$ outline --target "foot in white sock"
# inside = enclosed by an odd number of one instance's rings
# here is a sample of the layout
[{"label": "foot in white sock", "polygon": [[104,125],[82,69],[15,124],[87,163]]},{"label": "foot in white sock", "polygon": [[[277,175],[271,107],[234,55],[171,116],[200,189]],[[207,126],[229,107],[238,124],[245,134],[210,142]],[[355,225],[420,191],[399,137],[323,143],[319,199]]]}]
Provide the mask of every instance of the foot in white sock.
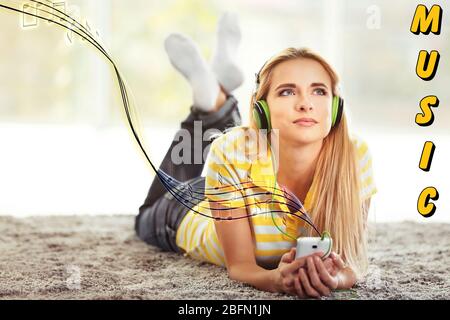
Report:
[{"label": "foot in white sock", "polygon": [[229,12],[223,14],[219,20],[217,32],[217,43],[212,61],[212,69],[223,88],[229,93],[238,88],[242,84],[244,79],[242,71],[236,62],[237,51],[241,41],[241,33],[237,15]]},{"label": "foot in white sock", "polygon": [[202,56],[198,47],[191,39],[184,35],[176,33],[173,33],[167,37],[164,43],[165,49],[169,57],[171,64],[188,80],[191,85],[193,92],[194,107],[199,110],[210,112],[215,108],[216,101],[220,90],[219,84],[214,74]]}]

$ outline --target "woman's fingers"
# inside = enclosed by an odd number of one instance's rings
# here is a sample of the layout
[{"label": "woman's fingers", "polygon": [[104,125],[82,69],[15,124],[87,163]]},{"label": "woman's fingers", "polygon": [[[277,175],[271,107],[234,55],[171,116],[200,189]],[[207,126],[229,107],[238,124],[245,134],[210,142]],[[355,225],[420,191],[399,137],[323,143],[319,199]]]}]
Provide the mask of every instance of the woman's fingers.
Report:
[{"label": "woman's fingers", "polygon": [[297,270],[291,273],[288,273],[283,279],[283,284],[286,288],[291,289],[295,291],[294,284],[294,279],[296,278],[297,274]]},{"label": "woman's fingers", "polygon": [[292,273],[296,272],[299,268],[303,267],[306,263],[306,259],[304,258],[299,258],[301,259],[297,259],[290,263],[285,265],[281,268],[281,273],[283,277],[285,277]]},{"label": "woman's fingers", "polygon": [[344,262],[340,256],[334,252],[333,251],[331,255],[335,264],[339,270],[344,269],[346,267]]},{"label": "woman's fingers", "polygon": [[294,247],[293,248],[292,247],[290,251],[292,262],[295,258],[296,254],[296,248]]},{"label": "woman's fingers", "polygon": [[295,276],[294,283],[295,287],[298,297],[302,298],[302,299],[306,297],[306,295],[303,289],[298,276],[296,278]]},{"label": "woman's fingers", "polygon": [[320,258],[316,256],[314,257],[308,257],[307,261],[308,271],[309,278],[312,285],[320,294],[325,296],[329,296],[331,293],[330,289],[325,285],[322,282],[321,278],[320,278],[315,266],[315,263],[313,259],[317,259],[320,260]]},{"label": "woman's fingers", "polygon": [[334,267],[334,263],[331,258],[327,258],[324,260],[322,260],[323,264],[324,265],[326,270],[327,270],[327,272],[331,274]]},{"label": "woman's fingers", "polygon": [[332,259],[330,258],[325,258],[327,259],[323,260],[323,263],[328,272],[331,273],[331,272],[334,268],[334,263]]},{"label": "woman's fingers", "polygon": [[337,289],[337,281],[333,277],[327,270],[324,263],[319,259],[315,258],[314,260],[317,272],[318,272],[320,279],[324,282],[327,287],[333,290]]},{"label": "woman's fingers", "polygon": [[282,255],[281,260],[281,262],[289,263],[293,261],[293,257],[292,256],[296,257],[295,256],[295,252],[293,256],[292,254],[292,251],[295,249],[291,249],[290,251]]},{"label": "woman's fingers", "polygon": [[337,267],[334,266],[334,264],[329,268],[327,268],[327,272],[332,276],[333,276],[333,277],[337,275],[338,271]]},{"label": "woman's fingers", "polygon": [[311,286],[307,275],[305,270],[302,267],[299,271],[300,280],[301,284],[305,290],[308,296],[314,297],[316,298],[320,298],[320,294]]}]

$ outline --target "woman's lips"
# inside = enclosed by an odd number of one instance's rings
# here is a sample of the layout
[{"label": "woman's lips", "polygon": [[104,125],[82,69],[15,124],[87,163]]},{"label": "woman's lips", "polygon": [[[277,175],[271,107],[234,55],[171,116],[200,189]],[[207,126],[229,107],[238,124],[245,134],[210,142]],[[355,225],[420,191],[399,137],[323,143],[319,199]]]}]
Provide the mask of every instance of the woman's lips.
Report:
[{"label": "woman's lips", "polygon": [[296,121],[295,120],[294,124],[297,125],[305,127],[310,127],[316,125],[316,123],[312,121],[300,120]]}]

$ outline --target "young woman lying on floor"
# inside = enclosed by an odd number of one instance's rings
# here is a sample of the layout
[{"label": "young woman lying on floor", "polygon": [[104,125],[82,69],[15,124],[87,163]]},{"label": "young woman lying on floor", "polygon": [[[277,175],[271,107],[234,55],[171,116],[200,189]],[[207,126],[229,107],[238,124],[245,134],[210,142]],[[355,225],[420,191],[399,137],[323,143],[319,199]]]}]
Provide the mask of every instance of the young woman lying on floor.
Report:
[{"label": "young woman lying on floor", "polygon": [[[277,54],[264,65],[257,78],[257,88],[252,97],[250,107],[250,124],[242,127],[237,102],[231,93],[243,83],[242,73],[234,61],[241,37],[237,17],[226,13],[219,21],[217,47],[210,67],[202,57],[196,44],[184,35],[172,34],[165,40],[165,48],[172,64],[189,82],[193,90],[193,105],[162,162],[160,169],[195,190],[217,190],[234,187],[233,192],[206,192],[203,199],[194,196],[189,200],[196,205],[189,210],[165,189],[157,176],[154,181],[136,219],[136,232],[143,241],[155,246],[226,267],[230,278],[249,284],[261,290],[285,293],[305,298],[327,296],[334,290],[350,288],[367,273],[367,216],[371,197],[376,191],[372,173],[370,154],[366,142],[349,133],[345,110],[337,114],[338,88],[338,76],[331,66],[319,55],[303,48],[289,48]],[[267,191],[274,191],[273,186],[295,196],[299,199],[319,230],[331,232],[334,250],[328,258],[322,260],[317,254],[295,259],[296,239],[301,236],[312,236],[313,230],[300,219],[291,214],[287,198]],[[203,164],[174,164],[172,160],[174,148],[178,143],[182,131],[187,131],[194,140],[202,141],[201,151],[191,146],[191,154],[209,152],[206,164],[206,177],[202,177]],[[272,147],[267,149],[269,161],[259,161],[254,156],[261,143],[252,141],[250,131],[269,126],[268,138]],[[197,120],[201,122],[202,133],[210,129],[216,129],[227,132],[211,142],[195,135],[194,124]],[[254,109],[258,101],[266,106],[267,124],[254,118]],[[226,221],[219,221],[198,214],[199,210],[211,217],[250,217]],[[256,215],[262,210],[270,213]]]}]

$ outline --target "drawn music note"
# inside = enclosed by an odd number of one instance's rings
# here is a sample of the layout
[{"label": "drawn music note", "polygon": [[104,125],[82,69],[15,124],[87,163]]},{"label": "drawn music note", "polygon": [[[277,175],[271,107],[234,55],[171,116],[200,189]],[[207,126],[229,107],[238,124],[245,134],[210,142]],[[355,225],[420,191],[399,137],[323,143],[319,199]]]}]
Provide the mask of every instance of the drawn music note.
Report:
[{"label": "drawn music note", "polygon": [[[43,18],[46,18],[47,22],[48,23],[52,21],[49,21],[53,18],[53,14],[51,9],[48,8],[45,4],[40,2],[36,2],[36,11],[39,16]],[[44,0],[50,7],[52,4],[52,2],[48,0]]]},{"label": "drawn music note", "polygon": [[230,199],[230,186],[229,184],[221,174],[221,173],[218,172],[218,179],[217,179],[219,183],[220,189],[220,193],[224,193],[223,196],[226,196],[227,199]]},{"label": "drawn music note", "polygon": [[[87,20],[86,21],[85,25],[86,23],[86,29],[88,30],[87,32],[90,36],[91,34],[91,29],[89,24]],[[85,40],[82,36],[82,41],[86,41]]]},{"label": "drawn music note", "polygon": [[72,44],[73,35],[73,31],[72,30],[68,30],[66,34],[68,41],[69,39],[70,44]]},{"label": "drawn music note", "polygon": [[[74,5],[72,5],[71,7],[70,5],[68,16],[70,17],[69,20],[69,24],[72,28],[71,29],[76,27],[74,21],[77,21],[77,19],[80,15],[80,10],[78,6]],[[73,36],[73,30],[68,30],[66,36],[67,34],[67,39],[69,40],[70,44],[72,44]]]},{"label": "drawn music note", "polygon": [[33,15],[37,15],[37,7],[32,5],[29,3],[24,3],[22,9],[23,9],[22,18],[22,27],[25,28],[34,27],[38,26],[38,18],[35,16],[31,16]]},{"label": "drawn music note", "polygon": [[191,184],[187,184],[187,191],[188,195],[191,199],[194,198],[193,191]]},{"label": "drawn music note", "polygon": [[230,186],[229,184],[222,175],[218,172],[218,180],[220,187],[221,185],[220,192],[222,195],[220,196],[224,198],[224,201],[220,201],[221,206],[220,215],[222,219],[227,219],[229,220],[232,216],[231,209],[229,209],[233,203],[229,200],[232,200],[232,195],[230,192]]},{"label": "drawn music note", "polygon": [[[59,16],[60,18],[60,22],[64,22],[63,15],[62,13],[66,14],[66,2],[64,1],[59,1],[61,2],[56,2],[52,4],[53,9],[52,10],[54,15]],[[50,24],[53,22],[49,20],[48,23]]]}]

